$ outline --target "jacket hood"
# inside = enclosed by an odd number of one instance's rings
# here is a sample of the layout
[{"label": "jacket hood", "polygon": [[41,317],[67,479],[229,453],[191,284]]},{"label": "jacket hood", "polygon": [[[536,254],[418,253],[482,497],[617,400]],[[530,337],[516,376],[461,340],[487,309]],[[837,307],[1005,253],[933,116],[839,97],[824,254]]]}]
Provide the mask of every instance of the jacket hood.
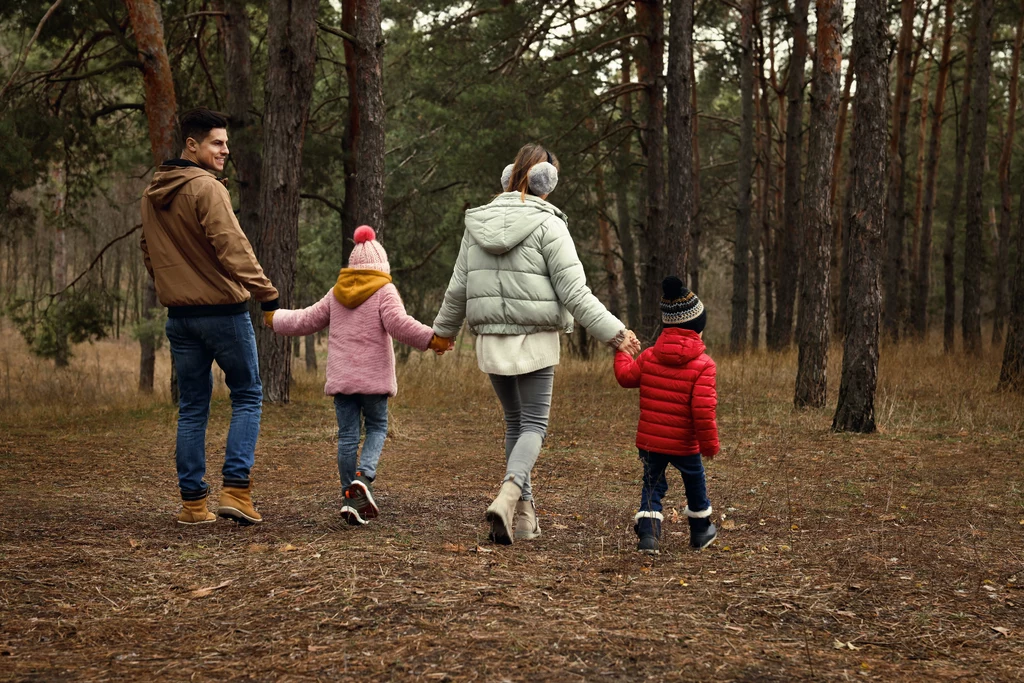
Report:
[{"label": "jacket hood", "polygon": [[182,187],[193,179],[204,176],[215,178],[213,174],[193,163],[182,160],[173,160],[163,163],[154,174],[151,183],[143,194],[156,208],[164,208],[168,206]]},{"label": "jacket hood", "polygon": [[548,218],[555,216],[567,222],[567,217],[556,207],[538,197],[529,195],[523,200],[519,192],[507,192],[501,194],[488,204],[468,210],[465,219],[467,230],[476,242],[487,252],[496,255],[504,254],[513,249],[540,226]]},{"label": "jacket hood", "polygon": [[700,356],[707,348],[697,332],[680,328],[665,328],[655,343],[653,352],[659,362],[665,365],[681,366]]},{"label": "jacket hood", "polygon": [[346,308],[353,309],[358,307],[377,291],[392,281],[391,275],[379,271],[373,270],[345,268],[341,270],[336,284],[333,289],[334,297]]}]

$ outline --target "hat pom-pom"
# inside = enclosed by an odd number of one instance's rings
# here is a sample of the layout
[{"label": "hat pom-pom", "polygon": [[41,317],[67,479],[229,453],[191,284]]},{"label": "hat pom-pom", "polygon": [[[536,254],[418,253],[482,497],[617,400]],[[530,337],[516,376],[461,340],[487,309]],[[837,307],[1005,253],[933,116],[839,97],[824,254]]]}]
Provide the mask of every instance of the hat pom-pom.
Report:
[{"label": "hat pom-pom", "polygon": [[370,226],[364,225],[357,228],[354,233],[354,242],[357,244],[375,240],[375,231]]},{"label": "hat pom-pom", "polygon": [[681,298],[684,287],[682,282],[677,276],[669,276],[662,282],[664,298],[672,300]]}]

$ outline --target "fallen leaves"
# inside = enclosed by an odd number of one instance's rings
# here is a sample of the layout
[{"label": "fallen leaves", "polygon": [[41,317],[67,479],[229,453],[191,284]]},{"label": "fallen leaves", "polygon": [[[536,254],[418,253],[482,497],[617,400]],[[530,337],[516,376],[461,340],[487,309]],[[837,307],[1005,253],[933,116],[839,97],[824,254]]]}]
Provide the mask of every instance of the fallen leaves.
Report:
[{"label": "fallen leaves", "polygon": [[188,597],[195,599],[206,597],[213,593],[215,591],[223,589],[227,587],[233,582],[230,578],[215,586],[200,588],[192,590],[188,595]]},{"label": "fallen leaves", "polygon": [[464,545],[452,543],[446,543],[443,545],[443,549],[448,552],[458,553],[465,552],[469,549]]},{"label": "fallen leaves", "polygon": [[1000,634],[1005,637],[1009,637],[1011,632],[1008,628],[1000,626],[996,627],[991,627],[994,631]]},{"label": "fallen leaves", "polygon": [[294,552],[299,550],[299,548],[289,543],[286,543],[279,548],[279,552]]},{"label": "fallen leaves", "polygon": [[833,648],[836,649],[842,650],[846,649],[855,651],[863,648],[855,646],[851,641],[844,642],[838,639],[834,639]]},{"label": "fallen leaves", "polygon": [[729,519],[723,522],[721,528],[724,530],[733,530],[736,528],[736,524],[734,520]]}]

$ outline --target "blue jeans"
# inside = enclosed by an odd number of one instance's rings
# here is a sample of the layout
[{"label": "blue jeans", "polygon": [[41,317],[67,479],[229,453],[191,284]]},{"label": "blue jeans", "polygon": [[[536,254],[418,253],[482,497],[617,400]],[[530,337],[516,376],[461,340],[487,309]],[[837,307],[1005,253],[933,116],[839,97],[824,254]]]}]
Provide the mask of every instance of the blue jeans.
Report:
[{"label": "blue jeans", "polygon": [[668,483],[665,474],[668,464],[674,466],[682,475],[688,507],[691,512],[700,512],[711,506],[707,494],[704,468],[700,455],[682,456],[665,455],[639,449],[639,457],[644,466],[643,483],[640,507],[640,512],[662,512],[662,500],[668,489]]},{"label": "blue jeans", "polygon": [[259,374],[255,337],[249,314],[242,313],[235,315],[182,318],[168,318],[166,332],[177,371],[180,396],[176,451],[176,461],[181,495],[184,500],[197,500],[206,497],[208,487],[204,480],[206,465],[205,441],[213,386],[212,364],[215,360],[224,373],[232,404],[232,415],[227,440],[223,470],[224,485],[247,488],[260,426],[262,403],[262,385]]},{"label": "blue jeans", "polygon": [[338,428],[338,443],[337,460],[340,479],[343,488],[347,488],[355,478],[357,470],[357,460],[361,430],[361,421],[365,421],[366,434],[358,469],[364,476],[372,481],[376,476],[376,470],[384,445],[387,434],[388,422],[388,395],[336,394],[334,399]]}]

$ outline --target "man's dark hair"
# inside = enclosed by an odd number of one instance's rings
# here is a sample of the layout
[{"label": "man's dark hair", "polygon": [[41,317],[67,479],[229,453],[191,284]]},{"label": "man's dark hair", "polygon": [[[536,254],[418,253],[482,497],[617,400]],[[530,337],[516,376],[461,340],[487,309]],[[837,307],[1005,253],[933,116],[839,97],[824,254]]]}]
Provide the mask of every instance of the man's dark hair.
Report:
[{"label": "man's dark hair", "polygon": [[183,149],[187,139],[191,137],[198,142],[204,141],[211,129],[218,128],[227,128],[228,122],[227,116],[223,114],[204,107],[200,107],[184,112],[179,119],[180,140]]}]

